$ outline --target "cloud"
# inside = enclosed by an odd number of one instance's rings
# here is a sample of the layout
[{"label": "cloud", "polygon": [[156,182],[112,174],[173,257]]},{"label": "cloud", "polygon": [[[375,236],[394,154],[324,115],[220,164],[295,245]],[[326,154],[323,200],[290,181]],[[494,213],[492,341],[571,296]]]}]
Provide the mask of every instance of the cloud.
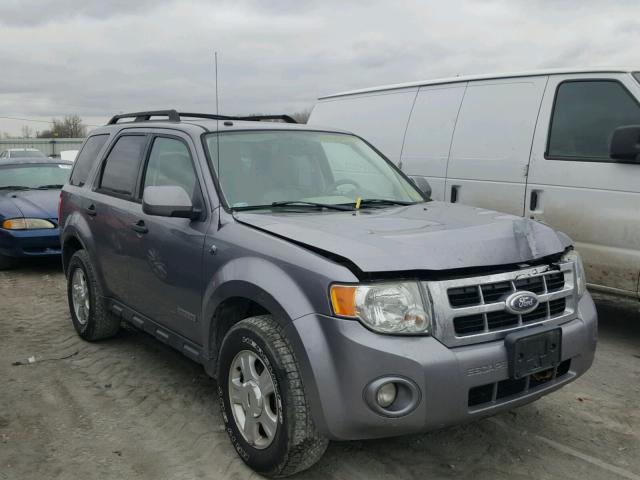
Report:
[{"label": "cloud", "polygon": [[[228,0],[213,2],[205,0],[84,0],[4,0],[0,6],[0,111],[9,116],[49,118],[75,112],[85,117],[103,118],[121,111],[172,107],[193,111],[214,111],[213,52],[219,51],[221,109],[222,113],[289,112],[312,106],[317,96],[349,89],[462,74],[525,70],[549,67],[625,64],[637,62],[634,47],[640,36],[635,17],[637,3],[625,0],[607,2],[532,0],[524,3],[505,0],[394,1]],[[0,130],[19,131],[21,123],[7,124],[0,121]]]}]

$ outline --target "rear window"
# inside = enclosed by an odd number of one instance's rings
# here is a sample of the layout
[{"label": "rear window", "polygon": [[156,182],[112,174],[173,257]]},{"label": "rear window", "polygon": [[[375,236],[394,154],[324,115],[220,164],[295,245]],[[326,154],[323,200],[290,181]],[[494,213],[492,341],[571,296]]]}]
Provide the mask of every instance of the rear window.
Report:
[{"label": "rear window", "polygon": [[84,185],[90,173],[98,158],[99,153],[110,135],[104,134],[102,135],[96,135],[88,138],[76,159],[74,168],[69,183],[76,186],[80,186]]},{"label": "rear window", "polygon": [[146,143],[147,137],[143,135],[127,135],[119,138],[107,157],[102,176],[100,188],[121,195],[131,195],[134,190],[139,168]]}]

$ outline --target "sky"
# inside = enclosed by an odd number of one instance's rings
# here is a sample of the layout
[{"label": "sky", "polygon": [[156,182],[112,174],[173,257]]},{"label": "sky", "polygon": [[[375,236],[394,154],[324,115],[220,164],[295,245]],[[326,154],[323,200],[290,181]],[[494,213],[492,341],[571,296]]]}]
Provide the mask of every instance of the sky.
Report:
[{"label": "sky", "polygon": [[51,118],[77,113],[90,125],[100,125],[117,112],[173,108],[185,111],[215,112],[214,51],[218,52],[220,113],[231,114],[295,112],[312,107],[318,96],[357,88],[459,75],[519,71],[552,67],[640,65],[637,48],[640,38],[640,7],[637,0],[432,0],[321,0],[0,0],[0,116],[42,121],[0,119],[0,131],[18,135],[23,124],[42,131]]}]

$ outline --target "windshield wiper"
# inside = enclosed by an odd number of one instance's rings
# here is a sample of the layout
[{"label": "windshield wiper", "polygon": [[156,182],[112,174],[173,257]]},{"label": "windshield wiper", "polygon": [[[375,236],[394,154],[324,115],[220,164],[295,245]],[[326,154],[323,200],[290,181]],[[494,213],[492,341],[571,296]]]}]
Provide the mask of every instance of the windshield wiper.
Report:
[{"label": "windshield wiper", "polygon": [[345,205],[329,204],[313,202],[303,201],[278,201],[276,202],[272,202],[271,206],[276,206],[274,207],[283,206],[309,206],[318,208],[322,208],[338,210],[343,211],[350,211],[354,208]]},{"label": "windshield wiper", "polygon": [[395,205],[404,206],[413,205],[418,202],[401,201],[399,200],[386,199],[369,198],[365,199],[360,199],[360,209],[364,206],[385,205]]},{"label": "windshield wiper", "polygon": [[11,185],[9,186],[0,186],[0,190],[27,190],[31,189],[30,187],[22,186]]},{"label": "windshield wiper", "polygon": [[285,207],[289,206],[296,207],[310,207],[318,209],[323,208],[344,211],[351,211],[355,208],[345,205],[328,204],[313,202],[290,200],[292,201],[278,201],[263,205],[246,205],[235,207],[233,209],[238,211],[255,210],[259,210],[270,209],[274,207]]},{"label": "windshield wiper", "polygon": [[60,184],[51,184],[47,185],[42,185],[37,187],[37,189],[45,190],[50,189],[59,189],[63,188],[64,185]]}]

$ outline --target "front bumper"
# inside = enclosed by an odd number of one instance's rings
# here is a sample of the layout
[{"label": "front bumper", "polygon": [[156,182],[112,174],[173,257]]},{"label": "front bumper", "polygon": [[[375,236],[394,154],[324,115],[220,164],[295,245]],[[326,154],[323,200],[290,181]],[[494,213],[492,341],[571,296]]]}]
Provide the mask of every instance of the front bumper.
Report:
[{"label": "front bumper", "polygon": [[53,229],[23,230],[10,230],[0,229],[0,255],[17,258],[61,255],[60,234],[58,227]]},{"label": "front bumper", "polygon": [[[288,326],[288,333],[302,371],[304,385],[315,423],[320,431],[332,440],[349,440],[384,437],[428,431],[481,418],[531,402],[574,380],[587,371],[593,361],[597,339],[597,316],[594,304],[589,294],[585,294],[578,304],[578,317],[562,325],[562,360],[570,360],[569,372],[534,388],[487,403],[469,406],[469,392],[472,388],[508,380],[507,354],[504,340],[495,341],[452,348],[448,348],[433,337],[408,337],[381,335],[367,330],[359,322],[320,315],[307,315],[296,320]],[[364,392],[369,382],[384,376],[402,377],[414,382],[420,392],[420,398],[416,408],[405,416],[391,418],[377,413],[368,406],[364,398]]]}]

